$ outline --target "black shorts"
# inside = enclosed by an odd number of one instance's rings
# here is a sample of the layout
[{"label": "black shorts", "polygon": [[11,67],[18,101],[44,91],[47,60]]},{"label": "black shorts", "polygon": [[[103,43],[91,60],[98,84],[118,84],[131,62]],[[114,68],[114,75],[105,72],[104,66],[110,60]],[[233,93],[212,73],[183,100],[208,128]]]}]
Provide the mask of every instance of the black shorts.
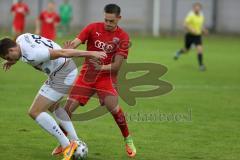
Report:
[{"label": "black shorts", "polygon": [[195,35],[188,33],[185,35],[185,47],[188,51],[191,47],[193,43],[195,46],[200,45],[202,45],[202,36],[200,35]]}]

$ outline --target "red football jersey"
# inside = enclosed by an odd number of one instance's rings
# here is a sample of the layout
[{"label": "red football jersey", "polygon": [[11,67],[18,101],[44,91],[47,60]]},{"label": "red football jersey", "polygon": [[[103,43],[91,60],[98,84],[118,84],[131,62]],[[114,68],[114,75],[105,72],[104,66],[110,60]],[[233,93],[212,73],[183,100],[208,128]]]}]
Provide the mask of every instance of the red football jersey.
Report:
[{"label": "red football jersey", "polygon": [[[104,23],[100,22],[98,23],[94,23],[90,24],[83,29],[77,37],[83,43],[87,42],[87,50],[90,51],[105,51],[107,54],[107,58],[102,61],[102,64],[106,65],[112,63],[114,59],[114,56],[118,54],[124,56],[126,59],[128,55],[128,51],[130,43],[128,34],[122,29],[118,26],[115,30],[116,31],[109,31],[105,30],[104,25]],[[81,73],[83,73],[87,70],[91,72],[92,71],[94,71],[94,67],[90,64],[89,66],[88,58],[86,58]],[[105,75],[109,75],[110,72],[104,71],[100,72],[101,76]]]},{"label": "red football jersey", "polygon": [[52,12],[45,11],[41,12],[41,13],[39,17],[40,22],[41,20],[41,36],[42,36],[49,39],[54,40],[56,36],[56,24],[60,22],[60,18],[58,14],[56,12]]},{"label": "red football jersey", "polygon": [[15,13],[15,15],[13,21],[13,25],[15,29],[16,30],[23,31],[24,29],[25,18],[26,14],[30,13],[29,12],[29,8],[27,4],[23,3],[16,3],[14,4],[13,4],[11,8],[11,12]]}]

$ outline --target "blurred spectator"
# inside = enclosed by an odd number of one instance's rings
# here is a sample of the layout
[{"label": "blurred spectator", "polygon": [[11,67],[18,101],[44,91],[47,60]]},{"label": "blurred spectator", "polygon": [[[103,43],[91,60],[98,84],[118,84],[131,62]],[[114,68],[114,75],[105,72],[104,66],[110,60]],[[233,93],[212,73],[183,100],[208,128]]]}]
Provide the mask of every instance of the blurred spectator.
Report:
[{"label": "blurred spectator", "polygon": [[16,39],[19,35],[23,33],[25,26],[25,19],[26,15],[30,14],[29,13],[29,9],[28,5],[23,2],[23,0],[19,0],[11,6],[11,12],[13,16],[13,25],[14,39]]},{"label": "blurred spectator", "polygon": [[59,35],[67,34],[69,32],[70,28],[70,23],[72,19],[72,7],[70,3],[69,4],[69,0],[64,0],[64,2],[60,5],[59,10],[61,21],[60,26],[60,30]]},{"label": "blurred spectator", "polygon": [[56,29],[60,21],[60,18],[58,14],[56,13],[55,8],[55,3],[52,1],[50,1],[47,6],[47,9],[41,12],[38,18],[37,17],[36,26],[36,34],[39,34],[44,37],[49,39],[54,40],[56,36]]}]

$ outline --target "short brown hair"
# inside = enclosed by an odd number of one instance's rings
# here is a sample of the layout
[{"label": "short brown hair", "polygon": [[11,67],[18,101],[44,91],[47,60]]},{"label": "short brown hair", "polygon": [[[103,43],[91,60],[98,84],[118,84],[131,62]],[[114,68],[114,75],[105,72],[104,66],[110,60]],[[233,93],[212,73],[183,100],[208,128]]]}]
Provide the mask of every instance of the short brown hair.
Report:
[{"label": "short brown hair", "polygon": [[202,4],[199,2],[197,2],[193,4],[193,7],[198,6],[202,8]]},{"label": "short brown hair", "polygon": [[0,57],[4,58],[8,53],[8,50],[11,48],[16,47],[17,43],[16,45],[16,42],[9,38],[5,38],[1,40],[0,41]]},{"label": "short brown hair", "polygon": [[104,8],[105,13],[116,14],[114,15],[119,16],[121,12],[121,8],[116,4],[107,4]]}]

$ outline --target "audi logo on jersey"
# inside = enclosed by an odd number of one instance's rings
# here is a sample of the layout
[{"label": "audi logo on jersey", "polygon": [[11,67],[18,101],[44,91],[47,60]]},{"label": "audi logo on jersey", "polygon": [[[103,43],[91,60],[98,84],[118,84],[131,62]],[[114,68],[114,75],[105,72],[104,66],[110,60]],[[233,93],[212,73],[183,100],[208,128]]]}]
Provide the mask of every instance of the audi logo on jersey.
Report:
[{"label": "audi logo on jersey", "polygon": [[120,50],[124,51],[128,50],[131,46],[131,42],[129,41],[124,40],[119,42],[118,40],[117,42],[115,38],[113,41],[105,42],[99,41],[101,40],[96,40],[95,43],[95,47],[100,49],[106,52],[106,53],[110,53],[114,52],[118,49],[122,49]]}]

